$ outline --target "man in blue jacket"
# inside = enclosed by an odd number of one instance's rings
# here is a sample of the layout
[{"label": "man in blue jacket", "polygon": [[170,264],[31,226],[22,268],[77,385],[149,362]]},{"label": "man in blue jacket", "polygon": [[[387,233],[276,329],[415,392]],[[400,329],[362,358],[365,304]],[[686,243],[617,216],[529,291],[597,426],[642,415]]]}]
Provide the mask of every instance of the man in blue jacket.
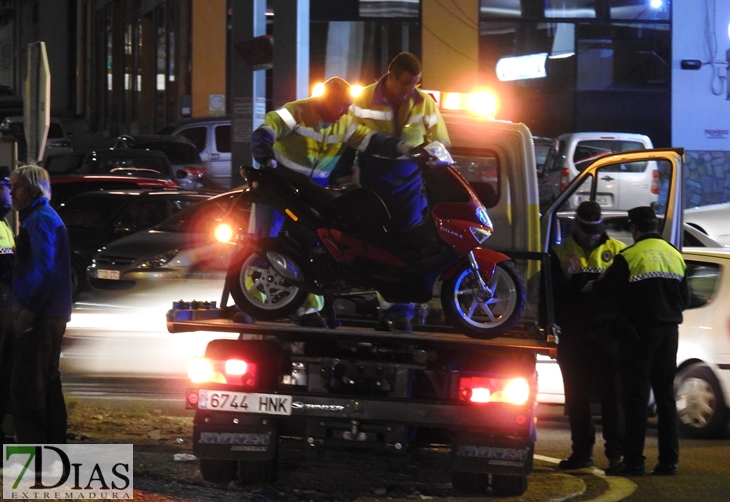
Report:
[{"label": "man in blue jacket", "polygon": [[67,416],[59,369],[61,342],[72,311],[70,250],[66,228],[58,215],[49,203],[51,193],[48,173],[39,166],[27,165],[14,170],[10,178],[12,205],[19,213],[20,227],[16,242],[12,289],[15,307],[14,332],[14,347],[15,361],[11,384],[12,409],[15,421],[17,443],[28,444],[41,443],[66,444]]}]

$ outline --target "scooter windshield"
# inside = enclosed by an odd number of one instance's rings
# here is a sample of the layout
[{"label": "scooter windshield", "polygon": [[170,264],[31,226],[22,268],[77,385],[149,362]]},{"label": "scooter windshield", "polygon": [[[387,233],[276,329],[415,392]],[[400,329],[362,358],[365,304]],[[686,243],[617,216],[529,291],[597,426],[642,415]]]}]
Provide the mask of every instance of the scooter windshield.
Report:
[{"label": "scooter windshield", "polygon": [[423,149],[435,160],[434,164],[453,164],[453,160],[450,154],[446,148],[440,141],[434,141],[423,147],[425,148]]}]

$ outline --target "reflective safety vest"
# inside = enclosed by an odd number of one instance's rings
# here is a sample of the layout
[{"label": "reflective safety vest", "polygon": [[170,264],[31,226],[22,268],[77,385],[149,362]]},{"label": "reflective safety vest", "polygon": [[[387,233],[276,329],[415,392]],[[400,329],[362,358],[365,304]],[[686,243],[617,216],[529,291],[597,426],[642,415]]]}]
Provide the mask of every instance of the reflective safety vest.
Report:
[{"label": "reflective safety vest", "polygon": [[580,266],[573,270],[573,274],[592,274],[599,275],[612,264],[614,257],[626,247],[624,243],[616,239],[608,239],[587,255],[583,248],[572,238],[569,238],[560,245],[555,247],[554,251],[561,264],[573,257],[577,258]]},{"label": "reflective safety vest", "polygon": [[633,245],[625,249],[622,254],[628,264],[629,272],[629,283],[635,283],[643,280],[656,278],[682,281],[685,275],[686,265],[680,252],[664,240],[659,238],[641,239]]},{"label": "reflective safety vest", "polygon": [[337,122],[331,123],[324,122],[317,108],[317,98],[307,98],[286,104],[280,108],[267,114],[261,127],[270,132],[274,139],[273,148],[277,163],[312,178],[320,184],[324,184],[344,150],[345,145],[360,151],[365,151],[374,132],[356,123],[350,114],[343,115]]},{"label": "reflective safety vest", "polygon": [[358,122],[373,130],[403,139],[411,146],[416,146],[426,141],[439,141],[450,147],[450,141],[445,123],[433,98],[419,89],[415,89],[411,96],[394,111],[385,99],[384,95],[385,77],[381,77],[380,81],[364,88],[360,95],[354,101],[349,113],[357,118]]},{"label": "reflective safety vest", "polygon": [[13,235],[11,230],[8,225],[4,221],[0,220],[0,255],[10,255],[14,254],[14,250],[15,244]]}]

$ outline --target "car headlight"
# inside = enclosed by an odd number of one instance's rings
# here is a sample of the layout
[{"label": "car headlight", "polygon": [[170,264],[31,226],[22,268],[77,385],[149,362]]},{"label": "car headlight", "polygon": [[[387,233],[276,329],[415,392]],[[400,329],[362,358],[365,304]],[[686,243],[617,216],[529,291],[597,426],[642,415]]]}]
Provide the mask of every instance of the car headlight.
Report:
[{"label": "car headlight", "polygon": [[179,250],[173,250],[158,254],[157,254],[139,261],[134,268],[139,270],[143,270],[159,268],[167,264],[178,254]]}]

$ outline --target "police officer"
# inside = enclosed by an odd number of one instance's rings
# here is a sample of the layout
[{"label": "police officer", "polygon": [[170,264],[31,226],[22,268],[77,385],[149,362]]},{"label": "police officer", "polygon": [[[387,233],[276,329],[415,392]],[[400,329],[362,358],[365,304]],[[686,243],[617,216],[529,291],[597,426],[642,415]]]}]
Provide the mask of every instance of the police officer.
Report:
[{"label": "police officer", "polygon": [[624,461],[614,468],[605,470],[608,475],[641,476],[645,474],[645,458],[643,454],[647,421],[647,406],[652,388],[655,396],[658,419],[658,463],[652,471],[654,475],[676,475],[679,450],[673,382],[675,376],[678,341],[678,326],[683,320],[682,311],[689,303],[689,291],[686,276],[686,265],[680,252],[661,238],[658,232],[658,220],[652,207],[636,207],[628,212],[631,233],[635,243],[621,252],[603,278],[595,283],[596,293],[613,296],[619,303],[620,311],[628,321],[619,346],[621,378],[626,422],[626,432],[623,447]]},{"label": "police officer", "polygon": [[[338,77],[333,77],[325,81],[323,95],[290,102],[267,114],[263,123],[251,135],[253,159],[264,166],[288,169],[306,176],[320,185],[327,185],[331,173],[340,157],[348,146],[358,151],[392,157],[408,154],[417,143],[410,145],[400,139],[375,132],[362,125],[355,123],[354,118],[347,113],[353,99],[350,84]],[[284,217],[269,206],[257,204],[252,211],[253,232],[259,237],[277,236],[284,222]],[[319,315],[324,303],[322,297],[309,294],[299,312],[298,324],[313,327],[326,327],[326,320]]]},{"label": "police officer", "polygon": [[[433,98],[419,89],[422,73],[421,63],[415,55],[402,51],[390,61],[387,73],[376,83],[364,88],[360,95],[356,97],[350,112],[358,122],[373,130],[401,138],[410,144],[418,145],[424,142],[439,141],[449,148],[450,141],[444,121]],[[396,159],[386,158],[373,152],[361,152],[357,155],[360,185],[371,189],[383,200],[391,215],[388,231],[400,232],[414,227],[422,221],[427,204],[424,185],[418,166],[405,156]],[[387,303],[379,296],[382,317],[376,329],[385,330],[411,331],[410,321],[414,315],[414,304],[397,304]],[[347,151],[337,168],[338,172],[350,168],[354,161],[354,151]]]},{"label": "police officer", "polygon": [[609,317],[600,311],[608,308],[604,303],[595,301],[587,286],[611,265],[615,256],[626,247],[622,242],[608,237],[598,202],[586,201],[579,204],[573,224],[571,236],[551,249],[556,322],[562,328],[557,358],[563,377],[566,412],[571,429],[572,455],[558,464],[559,469],[575,469],[594,466],[593,453],[595,433],[590,403],[593,387],[598,391],[602,408],[602,429],[605,453],[611,467],[618,465],[621,459],[621,442],[623,427],[619,393],[618,368],[618,342],[600,319]]}]

